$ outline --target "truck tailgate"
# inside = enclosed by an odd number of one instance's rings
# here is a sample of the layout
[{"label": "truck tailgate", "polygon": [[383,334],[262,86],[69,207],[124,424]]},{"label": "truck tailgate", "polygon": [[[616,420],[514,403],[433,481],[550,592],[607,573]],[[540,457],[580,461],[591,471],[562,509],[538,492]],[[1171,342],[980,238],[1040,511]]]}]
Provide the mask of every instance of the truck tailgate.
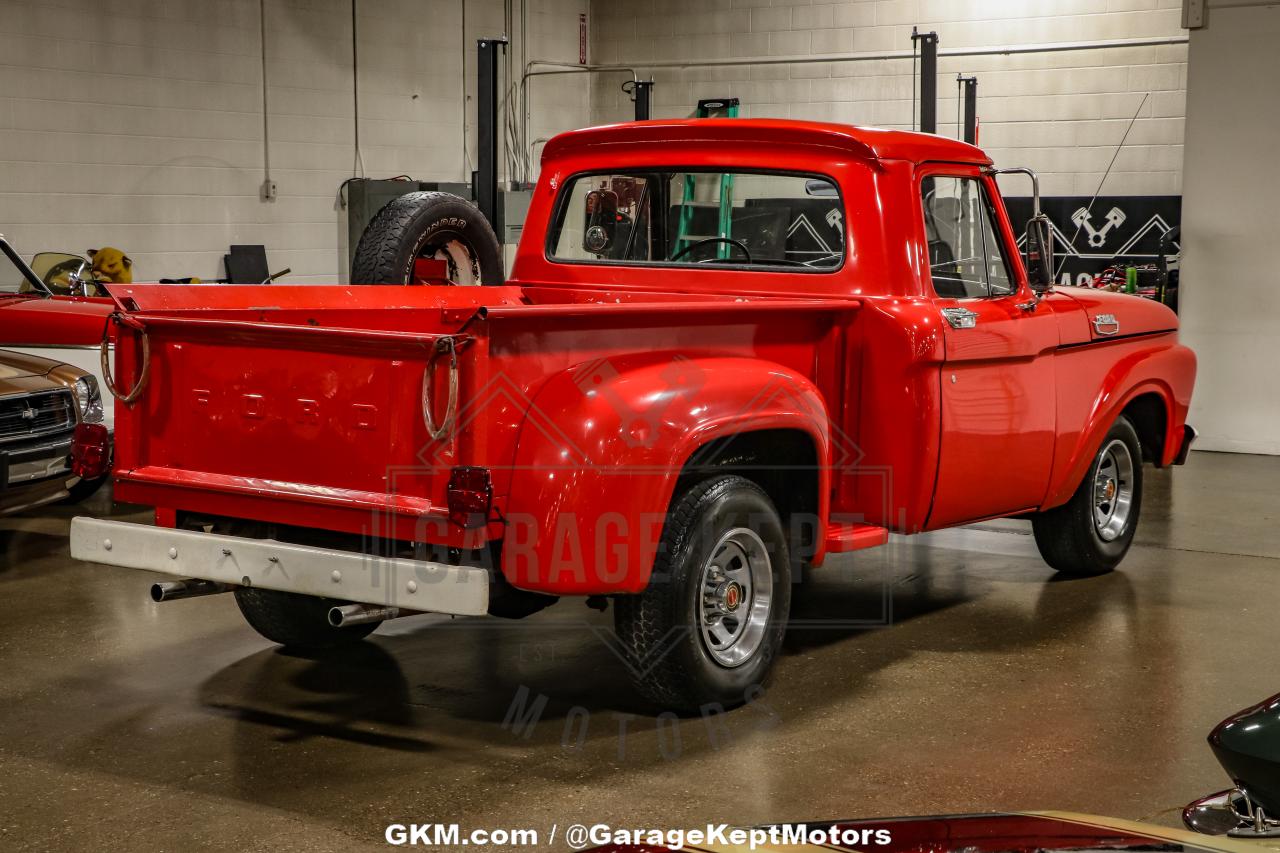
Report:
[{"label": "truck tailgate", "polygon": [[[139,326],[142,334],[123,331],[116,374],[127,391],[141,376],[143,333],[149,348],[148,384],[133,405],[120,407],[116,472],[119,499],[242,517],[272,519],[271,505],[289,504],[319,527],[388,535],[427,515],[443,515],[443,496],[450,466],[466,453],[467,434],[460,430],[441,447],[433,447],[422,410],[424,375],[442,337],[457,339],[459,361],[475,360],[479,349],[456,331],[483,305],[503,305],[519,298],[515,288],[491,288],[138,286],[114,288],[129,325]],[[435,413],[444,413],[449,357],[440,357],[433,371]]]}]

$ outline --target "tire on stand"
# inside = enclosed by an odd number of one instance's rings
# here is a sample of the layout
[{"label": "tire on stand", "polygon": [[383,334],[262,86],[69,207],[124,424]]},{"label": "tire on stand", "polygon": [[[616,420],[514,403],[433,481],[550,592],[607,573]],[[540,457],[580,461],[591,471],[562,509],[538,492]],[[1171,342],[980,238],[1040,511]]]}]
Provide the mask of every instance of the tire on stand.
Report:
[{"label": "tire on stand", "polygon": [[456,285],[500,285],[504,282],[502,248],[492,228],[478,208],[468,200],[448,193],[421,191],[400,196],[384,206],[365,229],[353,257],[350,280],[352,284],[403,285],[426,283],[415,274],[415,261],[421,258],[444,261],[449,282]]}]

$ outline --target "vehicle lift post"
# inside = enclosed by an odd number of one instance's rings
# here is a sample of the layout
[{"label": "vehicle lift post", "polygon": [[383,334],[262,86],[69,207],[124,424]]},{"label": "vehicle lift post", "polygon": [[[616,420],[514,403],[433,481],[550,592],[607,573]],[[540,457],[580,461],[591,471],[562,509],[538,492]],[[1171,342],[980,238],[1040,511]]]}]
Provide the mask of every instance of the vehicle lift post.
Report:
[{"label": "vehicle lift post", "polygon": [[961,89],[963,101],[963,141],[973,145],[977,145],[977,118],[976,114],[977,76],[968,77],[957,75],[957,82]]},{"label": "vehicle lift post", "polygon": [[501,224],[498,220],[498,122],[499,48],[504,52],[508,41],[505,37],[478,39],[477,92],[477,169],[473,176],[473,194],[478,207],[497,233],[501,233]]},{"label": "vehicle lift post", "polygon": [[[651,109],[652,91],[654,84],[654,80],[635,80],[630,83],[630,91],[634,105],[634,121],[645,121],[651,119]],[[624,91],[629,87],[624,86]]]},{"label": "vehicle lift post", "polygon": [[920,53],[919,76],[920,103],[919,128],[921,132],[937,134],[937,60],[938,36],[936,32],[920,33],[914,27],[911,37],[914,47],[918,46]]}]

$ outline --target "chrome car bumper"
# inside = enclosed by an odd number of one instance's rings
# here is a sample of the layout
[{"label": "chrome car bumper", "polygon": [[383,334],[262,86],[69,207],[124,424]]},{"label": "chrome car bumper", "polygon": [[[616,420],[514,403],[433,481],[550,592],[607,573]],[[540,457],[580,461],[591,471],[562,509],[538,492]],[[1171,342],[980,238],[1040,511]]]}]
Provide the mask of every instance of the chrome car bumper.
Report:
[{"label": "chrome car bumper", "polygon": [[482,567],[454,566],[429,561],[371,556],[347,551],[76,516],[71,525],[71,555],[76,559],[234,585],[247,586],[403,609],[461,615],[484,615],[489,605],[489,572]]},{"label": "chrome car bumper", "polygon": [[71,476],[70,465],[71,435],[8,449],[0,445],[0,487],[16,486],[61,475]]}]

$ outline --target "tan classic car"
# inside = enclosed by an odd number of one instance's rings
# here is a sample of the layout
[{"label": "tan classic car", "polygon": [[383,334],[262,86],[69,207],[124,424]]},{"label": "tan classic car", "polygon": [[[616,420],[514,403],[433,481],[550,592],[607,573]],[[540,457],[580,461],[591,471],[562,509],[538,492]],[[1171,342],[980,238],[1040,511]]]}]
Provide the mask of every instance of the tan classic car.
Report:
[{"label": "tan classic car", "polygon": [[71,472],[70,458],[73,433],[78,422],[101,422],[103,415],[102,400],[95,377],[71,365],[20,353],[0,350],[0,514],[7,514],[61,500],[80,501],[95,492],[107,477],[85,482]]}]

